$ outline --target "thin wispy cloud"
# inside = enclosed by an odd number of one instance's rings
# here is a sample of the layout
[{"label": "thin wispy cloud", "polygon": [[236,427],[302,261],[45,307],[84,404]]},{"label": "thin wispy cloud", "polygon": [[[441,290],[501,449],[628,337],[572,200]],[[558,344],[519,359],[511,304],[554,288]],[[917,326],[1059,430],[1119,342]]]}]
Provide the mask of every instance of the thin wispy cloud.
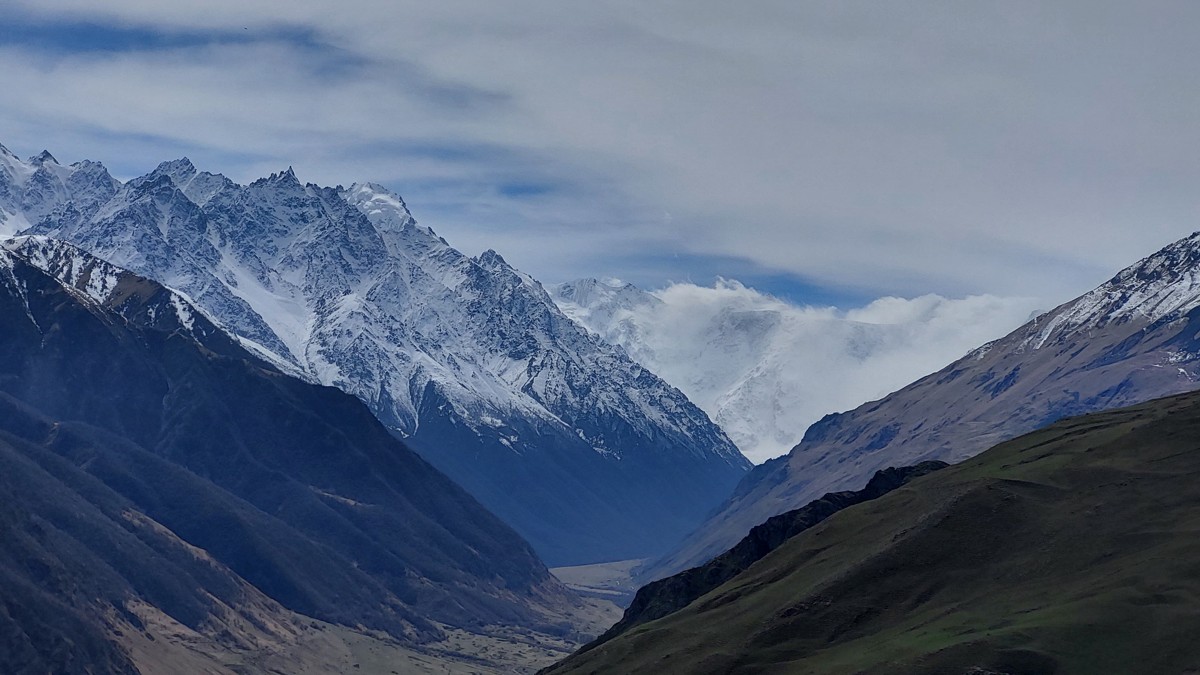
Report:
[{"label": "thin wispy cloud", "polygon": [[[521,2],[258,2],[249,0],[185,3],[64,1],[10,3],[0,35],[0,142],[30,154],[46,146],[62,159],[98,158],[126,177],[145,171],[167,156],[187,154],[204,167],[245,181],[292,164],[304,180],[331,183],[376,179],[404,194],[418,217],[464,249],[498,248],[513,263],[548,281],[612,274],[653,286],[682,278],[709,283],[713,260],[777,284],[780,293],[843,296],[991,293],[1042,297],[1048,305],[1088,288],[1125,263],[1197,228],[1200,91],[1193,83],[1200,4],[1172,2],[1013,2],[984,7],[935,2],[898,5],[873,3]],[[661,268],[647,269],[647,252],[660,256]]]}]

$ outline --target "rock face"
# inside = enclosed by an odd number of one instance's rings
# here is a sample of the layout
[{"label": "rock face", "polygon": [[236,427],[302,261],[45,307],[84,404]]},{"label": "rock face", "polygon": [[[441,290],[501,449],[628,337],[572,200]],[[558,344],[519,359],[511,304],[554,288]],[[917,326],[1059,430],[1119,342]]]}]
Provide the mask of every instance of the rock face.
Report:
[{"label": "rock face", "polygon": [[57,241],[26,237],[5,241],[0,253],[0,464],[0,500],[5,544],[0,555],[0,629],[13,649],[0,650],[0,671],[24,672],[3,661],[30,653],[53,672],[88,672],[89,663],[118,673],[130,670],[112,632],[156,617],[198,633],[197,640],[250,640],[299,634],[290,617],[294,612],[335,624],[383,632],[406,644],[418,644],[441,637],[443,624],[471,629],[497,623],[562,632],[568,627],[554,619],[575,602],[521,538],[461,489],[389,434],[360,401],[338,390],[301,381],[249,353],[179,294]]},{"label": "rock face", "polygon": [[[336,189],[301,184],[290,169],[244,186],[195,168],[187,159],[162,164],[151,174],[116,186],[107,200],[96,188],[79,197],[68,188],[54,193],[54,207],[9,218],[29,225],[25,231],[70,241],[94,255],[181,291],[247,347],[291,374],[342,389],[362,399],[385,425],[521,533],[553,565],[653,556],[698,524],[751,466],[721,431],[681,393],[565,317],[536,282],[490,251],[472,259],[414,220],[400,198],[371,183]],[[9,158],[8,194],[27,192],[31,164]]]},{"label": "rock face", "polygon": [[670,554],[642,571],[644,580],[659,578],[701,563],[731,546],[751,527],[770,516],[797,507],[829,491],[860,487],[873,472],[888,466],[907,465],[929,459],[958,462],[1002,441],[1068,416],[1127,405],[1197,388],[1200,364],[1200,234],[1193,234],[1136,263],[1089,293],[1040,316],[1005,337],[978,348],[960,360],[888,396],[845,413],[828,416],[808,429],[802,441],[787,455],[754,468],[719,510]]},{"label": "rock face", "polygon": [[703,565],[648,584],[640,588],[621,620],[598,638],[581,649],[577,654],[587,652],[641,625],[678,611],[736,576],[792,538],[845,508],[880,497],[916,478],[947,467],[945,462],[929,461],[911,467],[891,468],[877,472],[862,490],[830,493],[802,508],[778,515],[755,527],[737,545]]},{"label": "rock face", "polygon": [[1200,394],[1190,393],[1133,407],[1067,419],[920,479],[878,498],[843,510],[793,538],[742,573],[676,613],[638,627],[551,670],[557,673],[621,674],[786,672],[836,675],[902,673],[1020,673],[1031,674],[1120,672],[1183,673],[1200,666],[1200,647],[1192,638],[1200,629],[1198,574],[1200,511],[1200,441]]}]

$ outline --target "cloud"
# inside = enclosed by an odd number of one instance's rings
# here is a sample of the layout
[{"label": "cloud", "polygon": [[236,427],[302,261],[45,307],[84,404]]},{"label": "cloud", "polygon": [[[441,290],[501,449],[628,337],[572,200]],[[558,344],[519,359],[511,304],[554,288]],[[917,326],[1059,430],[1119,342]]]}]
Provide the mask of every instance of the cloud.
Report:
[{"label": "cloud", "polygon": [[[850,294],[995,293],[1063,300],[1105,279],[1114,270],[1195,228],[1200,130],[1192,119],[1200,94],[1192,84],[1198,4],[1173,2],[1014,2],[997,5],[749,2],[459,2],[436,3],[219,0],[207,3],[63,0],[47,4],[30,0],[6,11],[0,78],[0,124],[9,147],[102,159],[129,175],[147,170],[168,151],[243,180],[293,164],[303,179],[329,183],[376,179],[403,193],[419,218],[465,249],[497,247],[515,264],[546,280],[613,274],[650,281],[638,252],[669,251],[672,257],[655,282],[686,277],[696,262],[725,260],[743,269]],[[82,31],[93,37],[86,46],[67,38]]]},{"label": "cloud", "polygon": [[943,367],[975,347],[1006,334],[1028,320],[1037,304],[1028,298],[979,295],[954,298],[926,295],[913,298],[885,297],[853,309],[796,305],[749,288],[735,281],[722,281],[710,287],[676,283],[631,302],[627,295],[619,302],[584,302],[583,309],[564,303],[567,312],[609,341],[623,345],[631,356],[678,388],[719,423],[747,456],[757,463],[786,452],[799,442],[806,428],[825,414],[844,411],[881,397]]}]

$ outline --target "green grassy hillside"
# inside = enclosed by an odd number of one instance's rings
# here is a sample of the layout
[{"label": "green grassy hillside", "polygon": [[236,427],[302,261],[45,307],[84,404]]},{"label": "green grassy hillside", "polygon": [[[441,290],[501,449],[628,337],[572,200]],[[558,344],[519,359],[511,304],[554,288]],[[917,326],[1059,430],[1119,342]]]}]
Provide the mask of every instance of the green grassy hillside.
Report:
[{"label": "green grassy hillside", "polygon": [[1124,409],[1069,419],[996,447],[971,460],[920,479],[881,498],[844,510],[797,536],[735,578],[676,613],[641,627],[571,661],[560,673],[1166,673],[1200,672],[1200,473],[1200,394],[1186,394]]}]

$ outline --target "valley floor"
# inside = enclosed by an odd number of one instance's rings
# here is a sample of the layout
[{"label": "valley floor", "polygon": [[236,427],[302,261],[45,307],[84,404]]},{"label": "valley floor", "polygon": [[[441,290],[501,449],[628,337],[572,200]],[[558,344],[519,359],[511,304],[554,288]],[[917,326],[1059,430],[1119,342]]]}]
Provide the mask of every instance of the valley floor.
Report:
[{"label": "valley floor", "polygon": [[160,621],[148,620],[142,630],[126,626],[121,641],[139,670],[146,675],[191,672],[248,675],[285,673],[299,675],[354,673],[360,675],[491,675],[533,673],[562,659],[620,616],[620,610],[609,601],[587,599],[574,618],[586,634],[565,638],[512,627],[489,627],[475,633],[440,625],[447,639],[418,647],[404,645],[382,634],[352,629],[293,614],[285,639],[265,639],[257,633],[254,648],[198,635],[163,616]]},{"label": "valley floor", "polygon": [[[627,606],[636,592],[638,587],[634,580],[634,573],[648,561],[644,559],[632,559],[605,563],[551,568],[550,572],[565,585],[583,596],[608,600],[622,607]],[[619,611],[609,625],[620,619]]]}]

